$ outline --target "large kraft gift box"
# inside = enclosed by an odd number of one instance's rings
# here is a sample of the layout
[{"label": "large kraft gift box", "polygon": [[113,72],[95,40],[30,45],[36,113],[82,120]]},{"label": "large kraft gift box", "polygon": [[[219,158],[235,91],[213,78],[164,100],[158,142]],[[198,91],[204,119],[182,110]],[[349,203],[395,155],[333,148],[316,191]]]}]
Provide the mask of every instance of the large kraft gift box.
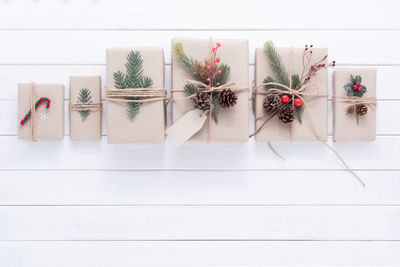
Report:
[{"label": "large kraft gift box", "polygon": [[[165,106],[163,100],[144,102],[140,105],[139,112],[132,120],[127,116],[127,103],[107,101],[107,129],[108,143],[163,143],[165,139]],[[107,88],[114,88],[114,80],[113,76],[115,72],[120,71],[126,74],[126,69],[125,65],[127,61],[127,56],[130,51],[139,51],[143,62],[143,75],[150,77],[153,81],[152,88],[164,88],[164,56],[163,49],[155,47],[140,47],[136,48],[115,48],[107,49]]]},{"label": "large kraft gift box", "polygon": [[[230,66],[230,75],[227,83],[232,82],[238,83],[238,87],[244,88],[249,86],[248,69],[248,41],[243,39],[213,39],[173,38],[172,45],[181,42],[185,53],[196,60],[202,61],[210,57],[211,49],[217,42],[221,44],[217,55],[221,60],[221,62]],[[218,118],[218,125],[212,118],[211,120],[209,141],[232,142],[247,142],[249,131],[249,91],[238,91],[236,94],[238,98],[236,105],[227,109],[221,109]],[[191,74],[187,72],[174,56],[172,56],[172,88],[175,90],[182,90],[186,80],[193,80]],[[172,113],[173,115],[173,124],[177,121],[189,111],[194,110],[192,98],[185,100],[181,100],[173,101]],[[189,139],[193,141],[206,141],[208,136],[209,116],[200,131]],[[184,92],[173,92],[173,98],[183,98],[187,96]]]},{"label": "large kraft gift box", "polygon": [[334,112],[333,121],[333,141],[348,141],[352,140],[373,141],[376,139],[376,110],[367,105],[369,111],[363,116],[358,116],[358,125],[355,113],[347,114],[346,110],[349,104],[348,102],[341,101],[341,99],[345,98],[347,94],[344,88],[345,85],[351,83],[351,74],[354,78],[359,75],[362,79],[361,84],[366,87],[366,93],[359,99],[366,98],[376,98],[376,75],[377,77],[376,69],[372,68],[337,68],[333,74],[333,98],[334,96],[333,107]]},{"label": "large kraft gift box", "polygon": [[[56,140],[63,139],[64,135],[64,85],[56,84],[20,83],[18,86],[18,138],[23,139],[30,139],[35,141],[46,140]],[[50,99],[50,105],[49,109],[46,109],[46,102],[41,103],[36,109],[29,119],[22,126],[20,122],[39,99],[44,97]],[[35,116],[33,125],[32,125],[33,116]],[[32,92],[34,96],[32,99]],[[33,131],[34,136],[31,135]]]},{"label": "large kraft gift box", "polygon": [[82,117],[79,110],[74,110],[70,108],[70,140],[101,140],[101,113],[101,76],[70,76],[70,104],[81,104],[79,100],[80,93],[82,89],[85,90],[85,89],[89,90],[90,94],[90,104],[99,105],[99,107],[95,110],[91,110],[85,111],[84,109],[80,109],[88,113],[87,117]]},{"label": "large kraft gift box", "polygon": [[[316,84],[319,88],[319,94],[327,96],[303,96],[305,103],[305,109],[302,118],[302,124],[296,119],[291,123],[282,123],[278,118],[270,119],[255,137],[257,141],[306,141],[319,140],[326,141],[328,136],[328,73],[327,69],[322,69],[313,76],[310,81]],[[303,56],[304,48],[291,48],[278,47],[276,48],[286,69],[289,73],[291,60],[291,49],[293,54],[292,61],[292,74],[298,74],[300,77],[303,70]],[[255,54],[255,85],[256,87],[263,83],[263,81],[267,75],[274,77],[274,75],[268,61],[264,48],[257,48]],[[264,95],[258,93],[255,97],[254,109],[256,118],[267,115],[263,107]],[[311,63],[314,63],[326,55],[327,55],[327,48],[314,48],[312,54],[312,59]],[[254,123],[257,130],[263,122],[263,120],[259,120]],[[311,85],[306,91],[316,91]],[[312,129],[312,124],[318,136],[316,136]],[[261,92],[265,91],[264,87],[257,90]]]}]

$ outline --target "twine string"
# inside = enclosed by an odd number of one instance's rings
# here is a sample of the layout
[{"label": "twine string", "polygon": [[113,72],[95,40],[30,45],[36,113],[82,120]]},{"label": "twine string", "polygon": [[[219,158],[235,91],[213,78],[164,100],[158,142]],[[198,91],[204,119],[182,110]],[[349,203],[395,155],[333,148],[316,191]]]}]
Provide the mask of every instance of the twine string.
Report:
[{"label": "twine string", "polygon": [[37,141],[36,134],[36,126],[35,107],[36,89],[36,85],[33,81],[31,85],[30,95],[31,97],[30,102],[31,118],[30,127],[30,131],[31,141],[35,142]]},{"label": "twine string", "polygon": [[[305,96],[313,97],[328,97],[328,94],[320,94],[319,86],[312,82],[305,83],[295,90],[291,88],[292,83],[292,79],[291,75],[293,63],[293,49],[291,46],[290,51],[289,81],[289,86],[280,83],[270,82],[261,84],[257,86],[253,89],[252,101],[255,101],[255,95],[258,94],[266,95],[270,93],[284,94],[288,94],[292,96],[292,100],[295,97],[299,98],[303,101],[303,105],[306,105]],[[317,140],[324,144],[329,150],[331,150],[353,176],[355,176],[360,183],[361,183],[364,188],[365,184],[359,176],[354,171],[344,160],[336,150],[320,137],[316,129],[311,116],[307,108],[304,109],[309,120],[309,124],[313,133]],[[280,111],[276,111],[271,115],[256,129],[254,133],[249,136],[250,137],[258,134],[271,118],[276,116],[275,115]],[[311,61],[311,57],[310,54],[307,58],[307,62],[305,62],[305,57],[303,57],[303,69],[302,78],[304,77],[305,69]],[[264,92],[259,92],[258,89],[267,86],[278,86],[285,89],[272,88],[268,89]],[[370,105],[375,106],[373,99],[369,99],[365,98],[362,102]],[[269,140],[267,140],[267,144],[274,153],[281,158],[284,159],[276,150],[272,148]],[[354,104],[359,100],[355,99],[350,99],[344,98],[339,100],[350,102],[350,104]],[[306,88],[307,89],[313,87],[317,90],[313,92],[306,92]],[[290,135],[292,141],[293,131],[293,122],[291,126],[291,131]],[[261,118],[255,118],[256,121]],[[294,105],[293,100],[291,105]]]},{"label": "twine string", "polygon": [[[218,86],[214,87],[197,80],[191,80],[189,79],[185,81],[185,84],[190,84],[197,85],[200,90],[201,88],[201,92],[210,93],[211,97],[210,103],[211,102],[209,111],[207,115],[208,117],[207,143],[211,142],[210,141],[211,133],[211,119],[210,114],[211,116],[213,108],[212,93],[215,92],[220,92],[224,90],[225,89],[229,89],[233,91],[234,92],[240,92],[247,91],[251,88],[249,87],[239,87],[237,82],[232,82],[228,83]],[[178,101],[192,99],[196,96],[197,92],[188,96],[175,98],[170,98],[169,101]],[[174,89],[170,91],[173,92],[186,92],[182,89]]]}]

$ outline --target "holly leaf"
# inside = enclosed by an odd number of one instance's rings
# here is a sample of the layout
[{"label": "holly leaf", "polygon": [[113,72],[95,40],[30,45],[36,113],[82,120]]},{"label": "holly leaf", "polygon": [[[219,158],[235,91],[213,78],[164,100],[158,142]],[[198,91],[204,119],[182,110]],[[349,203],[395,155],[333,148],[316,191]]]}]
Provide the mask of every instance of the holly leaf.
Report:
[{"label": "holly leaf", "polygon": [[302,121],[302,117],[304,110],[304,104],[298,107],[295,107],[295,115],[296,117],[300,123],[301,125]]},{"label": "holly leaf", "polygon": [[362,79],[360,75],[357,75],[355,78],[355,82],[359,82],[361,85],[361,81]]},{"label": "holly leaf", "polygon": [[352,85],[353,84],[349,83],[345,85],[344,88],[346,90],[347,94],[347,96],[353,96],[355,91],[353,90]]}]

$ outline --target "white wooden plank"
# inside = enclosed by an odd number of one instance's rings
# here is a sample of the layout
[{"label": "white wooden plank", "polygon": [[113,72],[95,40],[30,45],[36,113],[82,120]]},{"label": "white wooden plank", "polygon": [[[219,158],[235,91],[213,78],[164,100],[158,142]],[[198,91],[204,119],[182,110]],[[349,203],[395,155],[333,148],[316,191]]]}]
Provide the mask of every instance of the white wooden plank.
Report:
[{"label": "white wooden plank", "polygon": [[[377,127],[376,131],[378,135],[400,135],[400,124],[393,123],[393,114],[400,114],[400,100],[391,101],[379,100],[378,101],[379,108],[377,110]],[[0,114],[7,114],[7,116],[0,117],[0,125],[3,125],[0,129],[0,135],[17,135],[17,125],[22,118],[17,118],[17,101],[0,101]],[[65,101],[65,135],[69,137],[69,101]],[[329,102],[328,111],[328,131],[329,135],[332,135],[332,121],[333,119],[332,102]],[[103,122],[102,134],[107,135],[106,119],[107,105],[104,101],[102,118]],[[254,115],[251,108],[251,102],[250,104],[250,131],[253,133]],[[171,125],[171,110],[169,106],[167,113],[168,115],[168,125]]]},{"label": "white wooden plank", "polygon": [[152,171],[12,171],[2,171],[0,175],[0,205],[400,205],[400,171],[362,171],[358,172],[368,187],[362,188],[357,181],[343,171]]},{"label": "white wooden plank", "polygon": [[157,46],[164,48],[166,63],[170,63],[171,52],[170,54],[171,38],[178,36],[205,38],[213,37],[218,38],[242,38],[250,40],[249,45],[250,63],[254,63],[254,52],[256,47],[261,47],[266,40],[274,40],[277,46],[297,46],[302,47],[306,44],[312,43],[317,46],[329,48],[330,60],[335,59],[338,64],[357,65],[379,65],[400,64],[400,53],[394,53],[400,45],[400,31],[322,31],[204,31],[197,32],[191,31],[87,31],[65,30],[46,30],[42,31],[30,30],[11,31],[5,30],[0,30],[1,39],[8,42],[0,42],[0,64],[96,64],[105,64],[105,49],[111,47]]},{"label": "white wooden plank", "polygon": [[[282,160],[274,155],[263,142],[256,143],[252,138],[248,143],[236,144],[190,142],[177,149],[168,141],[164,144],[130,144],[108,145],[105,137],[99,142],[72,142],[65,138],[61,141],[45,141],[34,143],[24,140],[20,140],[13,136],[0,136],[0,170],[144,170],[283,170],[343,170],[344,168],[335,155],[319,142],[272,142],[272,146],[287,158]],[[400,136],[379,136],[375,142],[347,142],[335,143],[329,142],[352,168],[371,170],[379,169],[400,170],[398,160],[400,156]],[[348,178],[353,179],[350,173]]]},{"label": "white wooden plank", "polygon": [[387,241],[379,242],[362,242],[358,241],[342,242],[315,242],[311,241],[305,242],[298,241],[292,242],[279,241],[275,242],[260,242],[204,241],[200,242],[190,241],[179,242],[175,241],[166,241],[158,242],[154,241],[96,242],[82,241],[78,242],[0,242],[0,262],[1,266],[26,267],[85,267],[89,266],[104,267],[116,266],[121,267],[144,266],[239,266],[333,266],[397,266],[400,261],[400,242]]},{"label": "white wooden plank", "polygon": [[395,29],[400,27],[400,21],[397,12],[400,8],[398,1],[392,0],[370,1],[355,0],[351,1],[339,0],[332,2],[323,2],[316,0],[310,0],[306,3],[293,0],[238,2],[232,5],[230,0],[213,1],[209,0],[203,0],[201,4],[196,4],[189,2],[183,3],[177,0],[165,1],[124,1],[21,1],[2,1],[0,7],[0,22],[1,28],[53,28],[96,29],[101,28],[110,29],[230,29],[301,28],[311,28],[315,29],[324,28],[384,28]]},{"label": "white wooden plank", "polygon": [[355,207],[347,206],[56,206],[1,206],[0,211],[0,240],[149,240],[382,240],[391,241],[400,239],[400,206],[359,206]]},{"label": "white wooden plank", "polygon": [[[30,82],[34,81],[40,83],[60,83],[65,85],[65,98],[69,99],[69,76],[76,75],[101,75],[103,85],[106,84],[106,69],[105,65],[95,65],[81,66],[77,65],[73,66],[65,65],[60,66],[58,65],[47,66],[35,65],[8,65],[4,66],[0,65],[0,79],[1,81],[0,100],[15,100],[17,97],[17,84],[20,82]],[[370,66],[377,68],[378,75],[377,84],[377,99],[400,99],[400,90],[396,90],[396,87],[393,87],[393,78],[400,74],[400,66]],[[165,84],[167,90],[171,89],[171,65],[165,65]],[[254,65],[250,65],[249,68],[250,86],[254,76]],[[332,84],[330,80],[329,85],[329,91],[332,96]],[[329,78],[331,78],[333,70],[329,68]],[[358,66],[349,66],[353,68]]]}]

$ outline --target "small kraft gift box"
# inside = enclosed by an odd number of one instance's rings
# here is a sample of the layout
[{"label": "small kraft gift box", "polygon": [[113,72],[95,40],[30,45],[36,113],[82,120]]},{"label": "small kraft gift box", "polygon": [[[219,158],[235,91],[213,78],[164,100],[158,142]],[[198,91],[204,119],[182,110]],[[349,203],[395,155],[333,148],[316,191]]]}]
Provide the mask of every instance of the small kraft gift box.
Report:
[{"label": "small kraft gift box", "polygon": [[333,74],[333,140],[336,141],[349,141],[353,140],[368,141],[374,141],[376,138],[376,82],[377,72],[375,68],[337,68]]},{"label": "small kraft gift box", "polygon": [[102,120],[101,84],[101,76],[70,76],[70,140],[101,140]]},{"label": "small kraft gift box", "polygon": [[172,111],[173,126],[168,129],[167,133],[175,145],[179,146],[188,140],[195,141],[241,142],[247,142],[249,125],[249,90],[248,67],[248,41],[243,39],[221,39],[173,38],[172,43]]},{"label": "small kraft gift box", "polygon": [[152,47],[139,47],[137,48],[113,48],[107,49],[107,80],[106,84],[107,118],[107,139],[109,144],[118,143],[163,143],[165,139],[165,105],[166,91],[164,88],[164,54],[162,48]]},{"label": "small kraft gift box", "polygon": [[253,100],[255,116],[255,134],[256,141],[293,141],[297,140],[306,141],[313,140],[326,141],[328,134],[328,76],[327,49],[308,46],[304,48],[288,47],[275,47],[273,43],[269,41],[255,51],[255,89],[253,93]]},{"label": "small kraft gift box", "polygon": [[56,140],[63,139],[64,135],[64,85],[58,84],[18,83],[18,138],[23,139],[28,139],[33,141],[50,140]]}]

